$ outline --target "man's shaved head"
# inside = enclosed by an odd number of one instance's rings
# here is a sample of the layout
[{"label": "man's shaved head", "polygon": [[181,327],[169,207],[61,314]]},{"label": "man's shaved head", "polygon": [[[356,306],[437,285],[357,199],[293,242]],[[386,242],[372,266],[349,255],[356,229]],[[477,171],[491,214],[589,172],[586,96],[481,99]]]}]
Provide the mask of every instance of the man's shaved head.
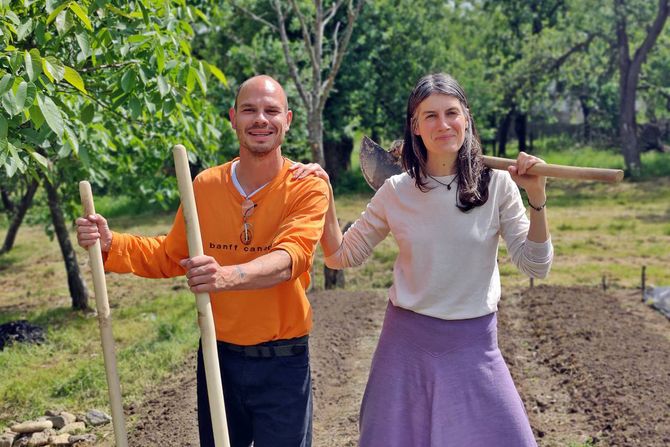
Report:
[{"label": "man's shaved head", "polygon": [[238,90],[234,107],[229,110],[229,115],[233,129],[235,129],[240,145],[240,153],[248,156],[263,157],[279,152],[286,133],[289,129],[292,118],[292,112],[288,108],[287,97],[281,85],[272,77],[265,75],[258,75],[243,82]]},{"label": "man's shaved head", "polygon": [[279,90],[283,103],[285,112],[288,110],[288,102],[286,94],[280,83],[270,76],[266,75],[258,75],[245,80],[239,87],[235,99],[234,109],[237,110],[238,100],[242,91],[248,87],[253,87],[265,89],[266,91]]}]

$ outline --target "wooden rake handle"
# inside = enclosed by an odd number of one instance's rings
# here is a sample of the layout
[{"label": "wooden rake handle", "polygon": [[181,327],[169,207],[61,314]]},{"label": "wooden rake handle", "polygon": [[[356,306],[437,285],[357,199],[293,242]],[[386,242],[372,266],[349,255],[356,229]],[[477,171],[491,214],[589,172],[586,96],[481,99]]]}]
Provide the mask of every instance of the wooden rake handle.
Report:
[{"label": "wooden rake handle", "polygon": [[[214,437],[216,447],[230,447],[225,409],[214,322],[209,293],[196,293],[196,300],[198,315],[198,321],[201,332],[202,347],[207,387]],[[203,255],[203,248],[195,199],[186,150],[183,145],[174,145],[173,152],[176,173],[186,228],[189,253],[190,257]]]},{"label": "wooden rake handle", "polygon": [[[528,169],[528,174],[539,175],[549,177],[588,180],[594,180],[614,183],[622,180],[624,175],[623,170],[613,169],[578,167],[539,163]],[[508,167],[516,164],[516,160],[489,156],[483,156],[485,166],[495,169],[506,170]]]},{"label": "wooden rake handle", "polygon": [[[122,402],[121,388],[117,371],[114,342],[104,269],[100,240],[88,248],[94,284],[94,290],[106,373],[116,446],[121,447],[127,447],[128,445]],[[90,182],[80,181],[79,188],[85,217],[96,214]]]}]

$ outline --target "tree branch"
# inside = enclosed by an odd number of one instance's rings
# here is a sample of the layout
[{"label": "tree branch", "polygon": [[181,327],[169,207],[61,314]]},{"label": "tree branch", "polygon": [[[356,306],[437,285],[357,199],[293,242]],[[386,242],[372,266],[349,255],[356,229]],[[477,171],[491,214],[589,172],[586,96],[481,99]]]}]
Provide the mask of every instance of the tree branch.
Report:
[{"label": "tree branch", "polygon": [[[333,54],[337,54],[339,50],[339,46],[338,35],[340,24],[342,22],[338,22],[335,27],[335,29],[333,33]],[[334,56],[331,63],[331,71],[334,67],[334,66],[336,59]]]},{"label": "tree branch", "polygon": [[295,1],[296,0],[290,0],[291,5],[298,18],[300,24],[304,42],[311,61],[313,67],[318,66],[316,58],[315,51],[308,29],[305,18]]},{"label": "tree branch", "polygon": [[254,20],[267,26],[274,31],[277,32],[279,31],[275,25],[250,11],[243,7],[237,4],[237,1],[231,0],[231,5],[235,8],[239,10]]},{"label": "tree branch", "polygon": [[321,87],[321,95],[319,103],[319,110],[323,110],[325,103],[334,83],[335,78],[340,67],[353,31],[354,25],[366,0],[359,0],[355,8],[351,7],[351,2],[348,11],[348,22],[342,39],[338,45],[339,47],[337,52],[334,56],[335,59],[331,70],[328,77]]},{"label": "tree branch", "polygon": [[344,2],[344,0],[339,0],[335,2],[334,1],[330,9],[327,14],[323,20],[323,22],[324,28],[328,23],[335,15]]},{"label": "tree branch", "polygon": [[617,44],[619,55],[620,65],[623,67],[627,67],[630,63],[630,54],[628,38],[626,27],[626,22],[625,5],[624,0],[615,0],[615,7]]},{"label": "tree branch", "polygon": [[635,66],[641,66],[645,59],[649,51],[650,51],[664,27],[666,21],[668,17],[670,9],[670,4],[669,0],[659,0],[658,11],[655,20],[649,29],[644,41],[641,45],[635,52],[632,63]]},{"label": "tree branch", "polygon": [[122,68],[128,65],[139,65],[141,61],[137,60],[132,60],[111,64],[106,64],[95,66],[80,68],[79,71],[82,72],[90,72],[107,69],[113,69]]},{"label": "tree branch", "polygon": [[278,24],[279,26],[274,28],[279,30],[283,50],[290,74],[295,84],[299,94],[304,104],[309,112],[312,108],[309,99],[308,93],[305,90],[299,76],[297,67],[290,54],[289,42],[285,26],[285,19],[281,7],[280,0],[273,0],[272,3],[277,14]]}]

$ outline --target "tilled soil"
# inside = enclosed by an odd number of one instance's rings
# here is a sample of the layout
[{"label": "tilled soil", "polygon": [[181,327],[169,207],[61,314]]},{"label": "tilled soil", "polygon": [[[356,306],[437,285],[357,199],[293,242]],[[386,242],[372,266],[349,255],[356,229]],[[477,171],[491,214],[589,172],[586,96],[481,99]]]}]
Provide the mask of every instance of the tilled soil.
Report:
[{"label": "tilled soil", "polygon": [[[525,405],[539,445],[545,447],[579,445],[588,441],[595,446],[639,446],[650,447],[670,445],[670,321],[640,302],[638,291],[604,291],[594,288],[538,287],[504,297],[500,306],[499,321],[499,342]],[[315,322],[310,341],[315,402],[314,419],[314,447],[356,446],[357,437],[357,414],[386,304],[385,292],[324,291],[310,294]],[[192,356],[178,372],[158,389],[149,391],[146,401],[128,406],[127,413],[132,424],[129,436],[130,446],[198,446],[195,389],[195,360]]]}]

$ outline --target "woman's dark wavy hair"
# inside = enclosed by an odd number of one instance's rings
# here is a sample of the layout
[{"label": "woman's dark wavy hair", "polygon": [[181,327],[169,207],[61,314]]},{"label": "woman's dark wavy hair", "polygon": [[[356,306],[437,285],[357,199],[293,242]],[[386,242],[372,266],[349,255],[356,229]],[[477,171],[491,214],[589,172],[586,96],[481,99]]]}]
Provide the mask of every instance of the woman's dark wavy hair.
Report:
[{"label": "woman's dark wavy hair", "polygon": [[491,175],[491,170],[483,165],[481,143],[468,104],[466,96],[462,88],[455,79],[443,73],[425,75],[418,82],[408,98],[404,138],[402,154],[402,164],[404,169],[415,181],[417,187],[424,192],[428,192],[427,181],[428,174],[426,169],[427,157],[427,150],[420,136],[416,135],[413,130],[418,126],[416,112],[420,104],[432,94],[442,94],[454,97],[458,99],[465,114],[467,122],[464,142],[458,152],[456,163],[457,187],[458,200],[456,206],[464,212],[468,211],[487,202],[489,193],[488,187]]}]

